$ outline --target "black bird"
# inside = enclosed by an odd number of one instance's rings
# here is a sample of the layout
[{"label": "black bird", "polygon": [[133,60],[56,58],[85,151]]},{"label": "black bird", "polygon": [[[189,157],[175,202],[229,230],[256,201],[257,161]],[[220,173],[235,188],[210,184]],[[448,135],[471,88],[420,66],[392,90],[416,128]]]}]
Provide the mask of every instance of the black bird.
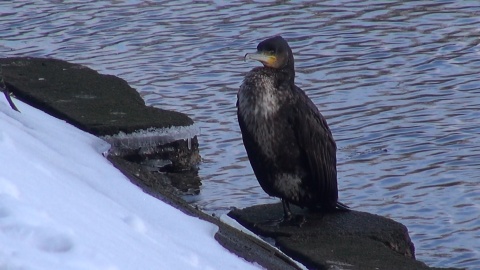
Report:
[{"label": "black bird", "polygon": [[327,211],[348,210],[347,206],[338,201],[336,161],[336,144],[325,119],[314,104],[303,91],[295,85],[295,74],[293,53],[286,40],[279,35],[265,40],[258,44],[256,53],[247,53],[244,60],[251,59],[260,61],[264,67],[255,67],[246,75],[238,93],[237,108],[238,119],[245,148],[254,172],[263,190],[271,196],[279,197],[282,201],[286,220],[291,219],[290,203],[313,210]]}]

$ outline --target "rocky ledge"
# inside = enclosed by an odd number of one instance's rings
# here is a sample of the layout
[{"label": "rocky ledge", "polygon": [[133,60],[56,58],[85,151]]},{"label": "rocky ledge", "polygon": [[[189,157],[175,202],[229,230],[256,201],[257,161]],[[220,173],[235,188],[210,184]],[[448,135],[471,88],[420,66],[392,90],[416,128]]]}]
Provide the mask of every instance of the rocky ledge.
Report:
[{"label": "rocky ledge", "polygon": [[[178,196],[179,192],[199,192],[200,180],[195,171],[195,166],[200,160],[195,125],[189,117],[181,113],[146,106],[140,95],[123,80],[111,75],[103,75],[84,66],[54,59],[32,58],[0,58],[0,86],[3,91],[10,92],[21,100],[79,128],[107,140],[112,145],[108,159],[134,183],[142,188],[145,192],[170,204],[187,214],[206,220],[220,227],[215,237],[224,247],[249,261],[255,262],[268,269],[300,269],[291,259],[269,244],[229,226],[189,205]],[[228,214],[250,230],[256,233],[291,257],[301,262],[310,269],[433,269],[414,259],[414,249],[405,226],[392,220],[372,214],[354,211],[331,214],[321,214],[309,213],[297,208],[293,209],[296,214],[305,216],[306,220],[302,227],[285,225],[273,226],[270,221],[282,217],[281,204],[255,206],[241,210],[235,210]]]},{"label": "rocky ledge", "polygon": [[94,135],[102,137],[112,145],[110,155],[119,155],[138,162],[143,162],[155,160],[163,160],[163,167],[170,171],[180,171],[190,169],[200,161],[196,131],[193,120],[184,114],[147,106],[137,91],[129,86],[127,82],[112,75],[103,75],[84,66],[53,59],[31,58],[7,58],[0,60],[2,66],[1,73],[7,89],[20,99],[27,103]]},{"label": "rocky ledge", "polygon": [[296,260],[301,262],[310,269],[433,269],[419,261],[415,260],[414,248],[405,226],[388,218],[363,212],[353,211],[330,213],[316,213],[301,209],[297,207],[292,207],[293,213],[305,220],[300,227],[295,221],[290,225],[284,223],[280,225],[275,221],[282,217],[283,213],[282,203],[255,206],[240,210],[232,210],[229,215],[250,230],[272,242],[281,250]]}]

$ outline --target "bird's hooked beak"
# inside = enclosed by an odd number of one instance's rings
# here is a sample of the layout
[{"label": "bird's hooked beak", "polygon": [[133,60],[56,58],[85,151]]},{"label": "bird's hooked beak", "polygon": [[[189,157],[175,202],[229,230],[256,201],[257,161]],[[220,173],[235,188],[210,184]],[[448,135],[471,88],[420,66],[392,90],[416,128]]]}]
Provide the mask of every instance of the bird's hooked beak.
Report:
[{"label": "bird's hooked beak", "polygon": [[244,62],[245,61],[250,59],[260,61],[264,66],[271,67],[275,67],[276,65],[277,59],[275,55],[271,55],[261,52],[256,52],[254,53],[247,53],[244,58]]}]

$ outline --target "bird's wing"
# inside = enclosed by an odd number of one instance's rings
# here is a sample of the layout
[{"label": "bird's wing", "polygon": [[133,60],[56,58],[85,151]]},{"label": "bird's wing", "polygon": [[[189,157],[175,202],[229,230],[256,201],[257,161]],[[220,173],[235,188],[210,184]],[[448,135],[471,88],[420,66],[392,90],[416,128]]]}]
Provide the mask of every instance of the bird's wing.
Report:
[{"label": "bird's wing", "polygon": [[308,172],[311,177],[307,177],[311,182],[306,185],[313,188],[319,192],[323,206],[331,207],[335,207],[338,197],[337,182],[336,159],[336,145],[330,130],[325,119],[320,113],[315,105],[306,95],[300,88],[296,89],[300,94],[299,97],[294,104],[290,111],[297,111],[290,114],[291,125],[294,130],[295,136]]},{"label": "bird's wing", "polygon": [[[256,142],[252,133],[247,128],[242,115],[241,115],[239,110],[237,110],[237,115],[240,128],[242,134],[242,138],[250,163],[255,174],[259,182],[266,178],[265,173],[268,168],[263,168],[260,166],[265,166],[265,160],[261,151],[260,150],[260,146]],[[237,109],[238,107],[238,100],[237,102]]]}]

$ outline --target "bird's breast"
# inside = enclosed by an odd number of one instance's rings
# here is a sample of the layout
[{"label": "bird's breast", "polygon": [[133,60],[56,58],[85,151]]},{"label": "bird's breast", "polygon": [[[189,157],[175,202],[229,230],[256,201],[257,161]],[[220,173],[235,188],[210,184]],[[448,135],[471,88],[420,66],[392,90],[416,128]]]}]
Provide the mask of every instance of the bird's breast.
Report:
[{"label": "bird's breast", "polygon": [[275,128],[275,119],[280,106],[278,99],[275,95],[274,89],[269,89],[269,84],[264,84],[262,88],[253,88],[249,85],[244,83],[241,87],[238,96],[238,105],[239,115],[242,119],[248,132],[252,135],[255,141],[263,151],[265,155],[271,157],[275,156],[274,145],[275,139],[278,135],[279,130]]},{"label": "bird's breast", "polygon": [[240,89],[238,97],[239,99],[239,109],[245,114],[257,118],[265,118],[267,119],[277,112],[280,105],[280,101],[277,90],[274,83],[274,79],[268,76],[264,76],[254,73],[247,75]]}]

